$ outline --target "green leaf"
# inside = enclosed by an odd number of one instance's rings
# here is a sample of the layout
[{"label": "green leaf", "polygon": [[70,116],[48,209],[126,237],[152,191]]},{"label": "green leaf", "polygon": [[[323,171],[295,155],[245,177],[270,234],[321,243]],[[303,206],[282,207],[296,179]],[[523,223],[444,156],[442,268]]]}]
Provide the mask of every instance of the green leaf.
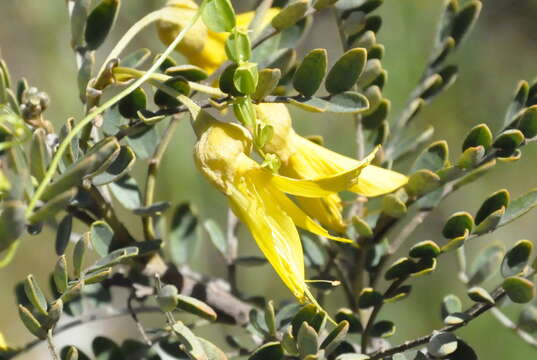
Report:
[{"label": "green leaf", "polygon": [[193,314],[210,321],[216,321],[217,317],[216,313],[210,306],[203,302],[195,298],[183,295],[176,295],[177,303],[178,308],[187,312]]},{"label": "green leaf", "polygon": [[47,336],[47,332],[39,322],[32,314],[27,308],[22,305],[18,305],[19,315],[24,325],[32,334],[38,338],[44,340]]},{"label": "green leaf", "polygon": [[215,221],[211,219],[207,219],[203,225],[208,234],[210,239],[213,244],[226,260],[228,257],[228,245],[227,240],[224,234],[219,225]]},{"label": "green leaf", "polygon": [[37,283],[32,275],[28,275],[24,283],[24,287],[25,293],[28,299],[33,306],[42,314],[46,316],[49,313],[47,312],[48,306],[47,301],[41,289]]},{"label": "green leaf", "polygon": [[452,22],[451,27],[451,32],[450,36],[455,40],[457,46],[459,46],[465,36],[471,29],[479,16],[482,6],[482,2],[475,0],[473,0],[460,10],[455,17]]},{"label": "green leaf", "polygon": [[180,76],[190,81],[199,82],[207,79],[208,75],[206,71],[201,68],[194,65],[188,64],[184,64],[182,65],[178,65],[169,67],[165,70],[165,74],[174,77]]},{"label": "green leaf", "polygon": [[228,359],[226,355],[222,350],[212,343],[200,337],[197,338],[200,342],[207,357],[207,360],[228,360]]},{"label": "green leaf", "polygon": [[495,230],[498,226],[505,212],[505,208],[504,207],[494,212],[488,216],[481,222],[476,227],[473,234],[481,235]]},{"label": "green leaf", "polygon": [[271,24],[276,30],[281,31],[288,28],[292,26],[302,19],[305,15],[308,9],[309,5],[309,0],[295,0],[287,5],[272,19]]},{"label": "green leaf", "polygon": [[500,226],[503,226],[515,220],[525,214],[532,209],[537,206],[537,188],[536,188],[523,195],[512,201],[510,203],[505,213],[500,222]]},{"label": "green leaf", "polygon": [[234,76],[235,72],[238,67],[238,64],[232,64],[225,68],[221,75],[219,79],[219,87],[221,91],[227,94],[234,96],[240,96],[244,95],[236,87],[234,81]]},{"label": "green leaf", "polygon": [[423,257],[425,258],[420,258],[418,262],[414,264],[414,268],[411,275],[412,277],[416,277],[425,275],[429,274],[435,270],[436,268],[437,262],[437,258],[431,257]]},{"label": "green leaf", "polygon": [[529,91],[529,85],[527,81],[520,81],[516,89],[512,100],[508,107],[504,122],[504,128],[511,124],[516,115],[524,108],[528,99]]},{"label": "green leaf", "polygon": [[76,189],[71,189],[66,191],[47,201],[43,206],[39,208],[27,219],[30,224],[36,224],[51,218],[55,216],[59,212],[66,209],[68,205],[76,194],[78,190]]},{"label": "green leaf", "polygon": [[89,285],[99,283],[109,278],[111,274],[112,270],[112,268],[106,268],[103,270],[101,270],[97,272],[93,272],[85,276],[84,277],[84,285]]},{"label": "green leaf", "polygon": [[531,139],[537,136],[537,105],[533,105],[525,110],[518,121],[518,125],[517,128],[524,134],[525,138]]},{"label": "green leaf", "polygon": [[382,212],[389,216],[395,218],[399,218],[403,216],[407,213],[407,206],[396,194],[390,194],[383,197],[382,202]]},{"label": "green leaf", "polygon": [[395,333],[396,329],[396,327],[394,323],[390,321],[384,320],[385,321],[380,321],[374,324],[372,328],[371,329],[371,336],[376,337],[386,338],[391,336]]},{"label": "green leaf", "polygon": [[386,99],[382,99],[375,110],[371,113],[363,116],[362,121],[363,126],[367,129],[375,129],[379,128],[384,120],[386,120],[391,108],[391,102]]},{"label": "green leaf", "polygon": [[39,128],[33,132],[31,145],[30,146],[30,171],[31,175],[35,177],[37,181],[41,182],[45,175],[48,165],[50,161],[50,156],[47,150],[46,143],[46,134],[44,129]]},{"label": "green leaf", "polygon": [[427,240],[416,244],[410,249],[409,254],[411,257],[418,258],[428,258],[437,257],[440,253],[440,248],[434,241]]},{"label": "green leaf", "polygon": [[489,216],[489,215],[503,207],[508,209],[510,198],[510,193],[505,189],[501,189],[489,196],[483,203],[479,209],[476,215],[475,220],[476,225],[478,225]]},{"label": "green leaf", "polygon": [[73,251],[73,262],[74,274],[75,278],[79,278],[81,273],[82,269],[87,248],[91,240],[91,234],[92,233],[88,232],[82,235],[75,245]]},{"label": "green leaf", "polygon": [[114,182],[110,184],[111,192],[118,201],[126,208],[131,210],[141,207],[141,196],[136,180],[126,173],[124,176]]},{"label": "green leaf", "polygon": [[449,152],[448,145],[446,141],[438,141],[433,143],[423,150],[416,160],[410,172],[412,173],[418,170],[424,169],[429,170],[435,172],[449,165]]},{"label": "green leaf", "polygon": [[422,195],[430,192],[437,188],[441,185],[441,180],[439,176],[433,172],[429,170],[422,169],[418,171],[411,175],[407,184],[405,188],[409,196],[412,197]]},{"label": "green leaf", "polygon": [[315,0],[314,4],[313,2],[313,7],[317,10],[321,10],[329,7],[336,3],[339,0]]},{"label": "green leaf", "polygon": [[227,39],[225,45],[225,50],[228,57],[232,62],[239,63],[249,61],[252,55],[251,43],[247,32],[239,30],[232,33]]},{"label": "green leaf", "polygon": [[387,281],[403,278],[410,275],[414,269],[414,262],[408,258],[404,257],[400,258],[390,265],[386,271],[384,277]]},{"label": "green leaf", "polygon": [[177,307],[178,301],[177,297],[178,293],[178,289],[173,285],[168,285],[164,286],[160,289],[156,298],[157,303],[159,307],[162,312],[172,312]]},{"label": "green leaf", "polygon": [[305,358],[309,355],[313,355],[317,353],[319,345],[319,337],[315,331],[307,322],[303,322],[298,332],[297,339],[297,344],[299,352],[301,358]]},{"label": "green leaf", "polygon": [[90,50],[95,50],[101,46],[110,32],[118,15],[121,2],[120,0],[102,0],[94,9],[90,14],[87,19],[85,33],[85,40],[87,44],[87,48]]},{"label": "green leaf", "polygon": [[253,94],[256,90],[259,78],[257,64],[253,63],[242,63],[237,67],[233,76],[233,82],[235,86],[238,91],[244,94]]},{"label": "green leaf", "polygon": [[177,206],[173,214],[169,236],[171,256],[172,260],[175,264],[185,264],[192,258],[197,238],[198,219],[189,203],[184,203]]},{"label": "green leaf", "polygon": [[338,310],[335,316],[335,318],[336,322],[340,323],[344,321],[348,323],[349,327],[348,331],[351,333],[361,333],[363,329],[360,321],[356,315],[352,311],[352,310],[345,308],[343,308]]},{"label": "green leaf", "polygon": [[412,285],[404,285],[394,290],[394,291],[384,295],[384,300],[382,301],[386,304],[387,303],[392,303],[403,299],[407,297],[410,293],[412,289]]},{"label": "green leaf", "polygon": [[253,128],[257,122],[256,119],[257,114],[251,100],[247,97],[236,97],[233,102],[233,109],[235,116],[239,122],[249,128]]},{"label": "green leaf", "polygon": [[[176,97],[169,94],[161,89],[158,89],[154,95],[154,103],[158,106],[162,108],[172,108],[177,107],[181,105],[181,103]],[[172,89],[185,96],[189,96],[191,89],[188,81],[184,77],[179,76],[168,79],[163,84],[163,85]]]},{"label": "green leaf", "polygon": [[352,224],[355,230],[359,235],[364,237],[367,238],[371,238],[373,235],[373,231],[367,222],[363,219],[357,216],[353,216],[352,220]]},{"label": "green leaf", "polygon": [[92,340],[92,349],[94,353],[97,360],[121,360],[125,359],[118,345],[110,339],[105,337],[99,336]]},{"label": "green leaf", "polygon": [[236,21],[235,12],[230,0],[207,0],[202,12],[202,19],[206,26],[211,30],[215,32],[231,32],[236,25]]},{"label": "green leaf", "polygon": [[182,345],[182,350],[186,352],[191,358],[198,360],[203,360],[208,358],[204,350],[203,346],[198,338],[194,335],[190,329],[181,322],[177,322],[172,325],[172,329],[179,339]]},{"label": "green leaf", "polygon": [[124,118],[131,119],[137,118],[138,111],[142,111],[146,109],[147,105],[147,96],[144,90],[141,87],[134,90],[125,97],[121,99],[118,105],[118,109],[120,113]]},{"label": "green leaf", "polygon": [[505,279],[502,285],[508,296],[513,302],[518,303],[528,303],[535,297],[536,293],[535,286],[533,282],[527,279],[521,277],[513,276]]},{"label": "green leaf", "polygon": [[501,270],[502,276],[506,277],[511,276],[522,274],[530,258],[533,246],[533,243],[527,240],[520,240],[508,251],[504,258],[502,262]]},{"label": "green leaf", "polygon": [[446,253],[457,249],[464,245],[464,244],[468,237],[470,233],[469,230],[465,230],[464,234],[460,236],[450,239],[448,243],[441,247],[441,251],[442,253]]},{"label": "green leaf", "polygon": [[484,289],[480,287],[473,287],[468,290],[468,295],[473,301],[483,303],[487,303],[493,305],[495,302],[489,292]]},{"label": "green leaf", "polygon": [[135,246],[128,247],[122,248],[112,251],[105,256],[95,262],[88,270],[88,272],[95,272],[100,270],[104,268],[110,267],[115,265],[126,259],[134,257],[139,254],[139,248]]},{"label": "green leaf", "polygon": [[73,218],[71,215],[66,215],[59,223],[56,235],[55,248],[57,256],[63,255],[68,244],[70,240],[72,230]]},{"label": "green leaf", "polygon": [[496,245],[492,245],[481,250],[475,258],[470,269],[468,285],[473,286],[477,285],[485,281],[496,273],[504,255],[504,249],[500,246]]},{"label": "green leaf", "polygon": [[90,229],[91,237],[91,241],[93,245],[94,250],[102,257],[106,256],[112,249],[111,249],[113,241],[114,235],[113,231],[109,225],[103,221],[96,221],[91,225]]},{"label": "green leaf", "polygon": [[505,131],[497,137],[492,146],[497,149],[497,155],[500,157],[508,157],[512,155],[515,151],[523,142],[525,138],[523,133],[521,131],[514,129]]},{"label": "green leaf", "polygon": [[461,312],[462,310],[462,304],[460,300],[456,295],[450,294],[443,298],[441,306],[441,315],[442,319],[445,319],[448,315]]},{"label": "green leaf", "polygon": [[63,294],[66,290],[68,286],[69,277],[67,271],[67,265],[65,255],[61,255],[56,263],[53,274],[54,283],[58,291]]},{"label": "green leaf", "polygon": [[459,212],[452,214],[444,226],[442,233],[444,237],[450,239],[458,237],[464,235],[466,231],[471,232],[474,226],[474,219],[469,213],[465,212]]},{"label": "green leaf", "polygon": [[42,201],[48,201],[57,196],[74,187],[79,186],[82,182],[85,176],[96,172],[106,164],[118,154],[120,147],[117,139],[113,137],[110,137],[105,139],[91,149],[86,155],[86,156],[73,165],[63,173],[50,184],[47,187],[42,197]]},{"label": "green leaf", "polygon": [[259,71],[259,77],[258,84],[256,90],[252,95],[252,100],[260,101],[273,92],[276,88],[281,77],[281,71],[278,69],[270,69],[266,68]]},{"label": "green leaf", "polygon": [[355,48],[348,51],[341,57],[337,61],[330,70],[325,81],[325,87],[328,92],[333,94],[343,92],[351,89],[356,83],[364,70],[367,58],[367,51],[362,48]]},{"label": "green leaf", "polygon": [[325,350],[326,354],[331,354],[341,343],[346,337],[349,330],[349,322],[344,320],[344,321],[339,322],[337,326],[328,334],[321,344],[320,348]]},{"label": "green leaf", "polygon": [[478,146],[476,147],[470,147],[466,149],[460,157],[457,163],[458,167],[465,170],[469,170],[475,168],[483,158],[485,154],[485,150],[483,146]]},{"label": "green leaf", "polygon": [[126,145],[121,147],[120,152],[116,158],[108,167],[105,171],[98,175],[93,178],[93,182],[95,186],[100,186],[111,183],[117,181],[123,177],[126,173],[130,171],[136,160],[136,156],[134,152],[130,146]]},{"label": "green leaf", "polygon": [[284,354],[283,349],[280,342],[268,342],[256,349],[248,359],[251,360],[281,360],[284,358]]},{"label": "green leaf", "polygon": [[427,352],[434,357],[442,358],[454,353],[457,349],[458,344],[457,339],[455,335],[449,332],[439,332],[431,337],[430,341],[427,345]]},{"label": "green leaf", "polygon": [[314,49],[304,57],[294,74],[293,81],[293,85],[296,90],[306,97],[310,97],[316,93],[320,86],[323,80],[327,70],[327,53],[326,49]]},{"label": "green leaf", "polygon": [[359,308],[363,309],[375,306],[383,302],[383,295],[372,288],[367,287],[369,288],[364,288],[361,292],[359,296],[358,303]]}]

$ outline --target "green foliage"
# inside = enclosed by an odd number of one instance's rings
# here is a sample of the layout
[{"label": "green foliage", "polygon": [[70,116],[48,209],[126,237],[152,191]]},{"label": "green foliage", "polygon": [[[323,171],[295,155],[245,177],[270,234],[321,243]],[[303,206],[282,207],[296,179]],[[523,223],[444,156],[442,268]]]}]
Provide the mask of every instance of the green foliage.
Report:
[{"label": "green foliage", "polygon": [[[416,346],[425,346],[413,358],[478,359],[474,349],[453,333],[495,306],[495,315],[506,325],[501,299],[523,304],[515,324],[507,323],[523,340],[534,345],[537,320],[533,241],[520,239],[507,252],[502,245],[489,244],[469,257],[481,237],[513,222],[537,206],[537,189],[513,199],[507,189],[498,190],[479,203],[475,212],[459,208],[441,224],[430,222],[431,240],[420,239],[412,231],[451,194],[458,191],[473,200],[474,190],[464,187],[481,179],[501,161],[507,169],[537,137],[537,83],[519,82],[497,132],[489,130],[499,122],[482,123],[460,134],[461,148],[441,139],[433,141],[433,123],[430,113],[417,123],[419,111],[445,93],[458,78],[459,67],[449,62],[478,19],[483,4],[477,0],[445,2],[432,50],[421,76],[400,114],[393,114],[391,101],[382,93],[388,78],[384,56],[401,56],[379,42],[379,32],[387,19],[374,12],[386,2],[379,0],[323,0],[259,1],[250,25],[234,9],[238,0],[171,1],[135,24],[108,52],[110,56],[96,68],[102,46],[111,36],[116,19],[124,20],[119,0],[68,0],[72,48],[76,57],[77,83],[83,119],[68,118],[57,130],[47,119],[50,97],[23,78],[14,82],[5,61],[0,58],[0,268],[25,255],[16,249],[31,236],[52,240],[57,257],[48,274],[30,274],[15,289],[20,321],[37,340],[47,340],[53,355],[62,359],[164,359],[225,360],[231,355],[256,360],[289,358],[307,360],[405,359]],[[198,168],[211,164],[213,185],[231,198],[226,227],[221,222],[224,214],[207,217],[207,208],[221,209],[209,191],[201,204],[182,189],[188,174],[161,180],[160,167],[175,141],[187,142],[191,132],[173,136],[184,113],[189,115],[198,138],[212,120],[234,123],[213,136],[231,136],[233,145],[215,146],[198,158]],[[386,340],[402,328],[395,318],[383,319],[385,307],[408,305],[421,281],[415,279],[445,269],[439,266],[456,256],[458,268],[450,280],[463,284],[466,301],[450,293],[438,304],[443,325],[417,341],[411,339],[399,346]],[[337,136],[355,138],[360,157],[382,145],[370,162],[376,166],[356,170],[356,160],[326,151],[321,136],[302,138],[291,126],[259,122],[258,103],[286,104],[326,119],[334,117],[351,119],[355,129]],[[56,355],[53,338],[85,319],[106,320],[119,315],[130,315],[143,341],[128,339],[121,343],[101,335],[91,339],[91,355],[82,353],[75,338]],[[244,276],[267,270],[278,261],[277,272],[305,304],[271,300],[277,294],[253,292]],[[319,13],[333,17],[344,54],[338,56],[321,47],[302,54],[303,40],[322,31]],[[158,48],[141,48],[122,55],[134,36],[153,21],[175,42],[161,54]],[[396,169],[409,175],[407,184],[376,194],[388,177],[379,168]],[[220,325],[228,346],[201,338],[198,327]],[[243,254],[244,225],[253,232],[266,258],[256,253]],[[0,335],[0,359],[15,357],[34,345],[4,346]],[[340,201],[333,189],[347,181],[345,190],[366,189],[350,201]],[[178,203],[176,195],[157,192],[162,180],[171,182],[189,202]],[[287,231],[296,225],[324,236],[301,235],[301,242],[293,242]],[[331,243],[315,219],[335,235],[352,239],[352,243]],[[141,313],[161,312],[158,322],[149,330]],[[197,256],[202,250],[211,255],[206,266],[199,266]],[[289,248],[304,253],[304,259],[286,258]],[[232,212],[247,218],[239,209],[258,221],[239,221]],[[312,166],[312,174],[302,174],[296,168]],[[294,284],[304,271],[310,281]],[[232,157],[229,168],[221,168],[225,157]],[[368,195],[379,195],[379,199],[364,200]],[[268,9],[271,4],[280,7],[278,12]],[[185,56],[171,55],[174,48]],[[315,190],[324,194],[312,199]],[[290,223],[276,222],[285,217]]]}]

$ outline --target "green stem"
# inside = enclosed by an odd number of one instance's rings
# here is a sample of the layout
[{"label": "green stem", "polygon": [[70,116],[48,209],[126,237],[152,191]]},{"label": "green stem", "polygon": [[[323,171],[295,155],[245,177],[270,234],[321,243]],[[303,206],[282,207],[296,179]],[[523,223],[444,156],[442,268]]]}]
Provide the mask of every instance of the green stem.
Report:
[{"label": "green stem", "polygon": [[128,95],[133,91],[144,83],[160,66],[182,40],[199,18],[205,4],[205,0],[196,14],[163,53],[145,74],[121,92],[97,108],[85,117],[76,125],[59,146],[43,179],[33,196],[26,210],[27,219],[32,213],[57,169],[64,153],[72,141],[79,132],[96,117]]}]

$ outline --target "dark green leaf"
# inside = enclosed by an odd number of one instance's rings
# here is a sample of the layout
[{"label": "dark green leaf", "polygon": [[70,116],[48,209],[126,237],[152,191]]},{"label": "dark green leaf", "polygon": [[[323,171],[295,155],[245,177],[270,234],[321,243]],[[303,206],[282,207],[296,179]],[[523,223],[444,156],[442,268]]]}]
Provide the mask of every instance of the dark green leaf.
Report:
[{"label": "dark green leaf", "polygon": [[30,150],[30,169],[31,175],[35,177],[37,181],[41,182],[44,177],[50,160],[50,156],[47,150],[46,143],[46,134],[44,130],[40,128],[35,130],[32,136],[32,140]]},{"label": "dark green leaf", "polygon": [[537,134],[537,105],[533,105],[524,111],[520,118],[518,122],[517,128],[523,133],[526,138],[534,138]]},{"label": "dark green leaf", "polygon": [[480,287],[473,287],[468,290],[468,295],[472,300],[476,302],[487,303],[493,305],[495,302],[489,292],[484,289]]},{"label": "dark green leaf", "polygon": [[270,342],[263,345],[256,349],[248,359],[251,360],[281,360],[284,358],[284,354],[283,349],[280,342]]},{"label": "dark green leaf", "polygon": [[[181,105],[181,103],[176,97],[169,94],[162,89],[158,89],[155,93],[154,98],[154,103],[158,106],[164,108],[172,108],[177,107]],[[168,79],[163,84],[163,85],[172,89],[183,95],[188,96],[191,90],[188,82],[184,77],[179,76]]]},{"label": "dark green leaf", "polygon": [[217,319],[217,315],[215,311],[209,306],[203,302],[195,298],[183,295],[176,295],[177,303],[177,307],[187,312],[201,317],[210,321],[214,321]]},{"label": "dark green leaf", "polygon": [[128,146],[122,146],[120,151],[117,157],[110,165],[105,171],[93,178],[93,183],[97,186],[108,184],[112,182],[117,181],[123,177],[133,166],[136,160],[136,156],[133,150]]},{"label": "dark green leaf", "polygon": [[405,277],[410,275],[414,269],[414,262],[408,258],[404,257],[397,260],[389,266],[384,275],[385,279],[389,281]]},{"label": "dark green leaf", "polygon": [[85,40],[89,50],[94,50],[101,46],[105,40],[113,26],[119,12],[120,0],[102,0],[89,15],[87,19],[85,33]]},{"label": "dark green leaf", "polygon": [[138,111],[142,111],[146,109],[147,105],[147,96],[145,92],[142,88],[136,88],[119,102],[118,109],[121,115],[125,118],[131,119],[136,118]]},{"label": "dark green leaf", "polygon": [[27,219],[30,224],[36,224],[51,218],[55,216],[59,212],[66,209],[68,205],[76,194],[78,190],[76,189],[70,189],[60,194],[46,202],[43,206],[39,208]]},{"label": "dark green leaf", "polygon": [[335,316],[335,318],[336,322],[340,323],[344,321],[346,321],[349,325],[349,329],[347,330],[351,333],[361,333],[363,329],[360,321],[356,315],[349,309],[343,308],[338,310]]},{"label": "dark green leaf", "polygon": [[478,225],[486,218],[491,214],[496,211],[503,207],[508,209],[510,198],[509,192],[505,188],[494,193],[487,198],[483,203],[479,209],[476,215],[475,220],[476,225]]},{"label": "dark green leaf", "polygon": [[372,288],[364,288],[361,292],[359,296],[358,302],[358,306],[363,309],[375,306],[383,302],[383,295]]},{"label": "dark green leaf", "polygon": [[430,145],[425,149],[423,151],[416,160],[410,172],[412,173],[418,170],[424,169],[429,170],[435,172],[449,165],[449,153],[448,146],[446,141],[437,141]]},{"label": "dark green leaf", "polygon": [[481,1],[473,0],[460,10],[452,21],[451,28],[451,36],[455,41],[458,47],[462,41],[464,37],[470,30],[475,23],[480,13],[482,5]]},{"label": "dark green leaf", "polygon": [[293,85],[296,90],[307,97],[314,95],[319,88],[323,80],[327,70],[327,54],[326,49],[315,49],[306,55],[301,63],[295,72],[293,79]]},{"label": "dark green leaf", "polygon": [[25,213],[26,207],[24,203],[19,201],[5,201],[3,205],[3,210],[0,216],[0,234],[3,234],[0,238],[0,252],[10,248],[18,238],[23,235],[26,229],[26,218]]},{"label": "dark green leaf", "polygon": [[395,332],[396,331],[396,327],[394,323],[390,321],[384,320],[385,321],[380,321],[374,324],[370,332],[372,336],[376,337],[380,337],[384,338],[392,336]]},{"label": "dark green leaf", "polygon": [[340,93],[351,89],[356,83],[361,74],[364,70],[367,58],[367,51],[362,48],[356,48],[348,51],[341,57],[337,61],[330,70],[326,78],[325,87],[329,93]]},{"label": "dark green leaf", "polygon": [[529,261],[533,246],[533,243],[527,240],[520,240],[509,250],[502,261],[501,272],[504,277],[512,276],[521,274],[524,270]]},{"label": "dark green leaf", "polygon": [[508,107],[504,122],[504,126],[506,127],[511,124],[516,115],[524,108],[528,99],[529,91],[529,85],[527,81],[520,81],[516,89],[512,100]]},{"label": "dark green leaf", "polygon": [[25,306],[19,305],[18,307],[19,311],[19,315],[25,327],[35,336],[42,340],[46,338],[47,334],[46,330],[42,326],[39,322]]},{"label": "dark green leaf", "polygon": [[303,322],[298,332],[297,337],[297,344],[299,352],[301,358],[305,358],[309,355],[313,355],[317,353],[319,345],[319,338],[316,332],[307,322]]},{"label": "dark green leaf", "polygon": [[349,322],[344,320],[344,321],[339,322],[337,326],[329,333],[323,341],[320,346],[321,349],[324,349],[327,354],[331,354],[339,345],[346,337],[349,330]]},{"label": "dark green leaf", "polygon": [[309,5],[309,0],[297,0],[290,3],[283,9],[272,19],[271,23],[274,28],[280,31],[292,26],[302,19],[306,13]]},{"label": "dark green leaf", "polygon": [[73,219],[71,215],[66,215],[59,224],[56,235],[55,248],[57,256],[63,255],[68,244],[71,236],[72,229]]},{"label": "dark green leaf", "polygon": [[92,343],[92,349],[94,353],[97,360],[123,360],[124,357],[118,345],[110,339],[100,336],[94,339]]},{"label": "dark green leaf", "polygon": [[497,137],[493,144],[494,148],[498,149],[497,155],[500,157],[508,157],[512,155],[515,151],[523,142],[525,138],[523,133],[521,131],[514,129],[505,131]]},{"label": "dark green leaf", "polygon": [[417,196],[425,194],[432,191],[437,188],[441,185],[441,181],[439,176],[433,172],[429,170],[419,170],[410,176],[409,180],[405,188],[409,196]]},{"label": "dark green leaf", "polygon": [[442,233],[445,237],[449,239],[459,237],[465,234],[466,231],[471,232],[474,226],[474,219],[469,213],[465,212],[459,212],[452,214],[444,226]]},{"label": "dark green leaf", "polygon": [[442,358],[447,356],[455,352],[458,346],[457,339],[455,335],[449,332],[439,332],[431,337],[430,341],[427,345],[427,352],[434,357]]},{"label": "dark green leaf", "polygon": [[53,274],[53,278],[56,289],[61,293],[65,292],[68,286],[69,277],[67,271],[67,265],[65,255],[61,255],[56,263]]},{"label": "dark green leaf", "polygon": [[433,241],[428,240],[416,244],[410,249],[409,254],[411,257],[418,258],[437,257],[440,253],[440,247]]},{"label": "dark green leaf", "polygon": [[165,74],[170,76],[175,77],[179,76],[191,81],[197,82],[205,80],[208,78],[208,74],[203,69],[191,64],[185,64],[183,65],[178,65],[169,67],[165,70]]},{"label": "dark green leaf", "polygon": [[387,117],[391,108],[391,104],[389,100],[383,98],[375,110],[371,113],[367,115],[363,116],[362,121],[363,126],[367,129],[376,129],[380,127],[382,123]]}]

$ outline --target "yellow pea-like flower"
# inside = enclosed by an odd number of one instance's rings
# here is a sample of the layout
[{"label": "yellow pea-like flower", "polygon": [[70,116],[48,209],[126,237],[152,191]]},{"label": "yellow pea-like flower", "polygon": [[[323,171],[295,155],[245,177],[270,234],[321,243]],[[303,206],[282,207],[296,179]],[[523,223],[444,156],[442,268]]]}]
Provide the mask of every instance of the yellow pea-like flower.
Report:
[{"label": "yellow pea-like flower", "polygon": [[7,343],[6,343],[2,333],[0,333],[0,352],[3,351],[7,350],[8,348]]},{"label": "yellow pea-like flower", "polygon": [[[281,174],[295,179],[316,178],[336,174],[355,167],[362,162],[332,151],[309,140],[297,134],[292,127],[292,120],[286,106],[282,104],[263,103],[256,106],[257,116],[259,121],[274,128],[274,134],[272,138],[265,146],[263,150],[267,152],[276,154],[282,162],[280,170]],[[368,164],[361,172],[357,182],[349,190],[358,194],[369,197],[377,196],[391,192],[407,183],[408,178],[397,172]],[[297,197],[298,202],[307,213],[328,228],[341,233],[345,231],[346,225],[342,215],[342,202],[337,194],[331,194],[322,198],[315,198]]]},{"label": "yellow pea-like flower", "polygon": [[236,215],[249,229],[255,241],[276,272],[297,299],[302,302],[309,301],[315,303],[315,300],[309,291],[305,281],[303,251],[297,227],[337,241],[350,242],[350,240],[333,236],[317,223],[285,194],[309,198],[325,197],[354,186],[361,170],[369,164],[369,158],[342,172],[328,176],[309,179],[294,179],[274,174],[249,157],[252,147],[252,140],[248,131],[240,125],[219,122],[206,113],[201,113],[194,125],[198,138],[194,154],[195,161],[200,171],[214,186],[228,197],[230,207]]},{"label": "yellow pea-like flower", "polygon": [[[217,33],[210,30],[204,25],[202,21],[198,21],[185,37],[175,50],[182,54],[188,60],[190,64],[195,65],[210,73],[214,72],[219,66],[227,60],[227,56],[225,50],[225,42],[230,33]],[[198,9],[198,5],[193,0],[170,0],[162,11],[161,19],[157,24],[158,36],[165,45],[169,45],[188,22],[194,16]],[[236,16],[237,27],[246,29],[255,16],[255,12],[247,12]],[[276,8],[270,8],[262,22],[263,27],[269,24],[272,19],[280,10]]]}]

